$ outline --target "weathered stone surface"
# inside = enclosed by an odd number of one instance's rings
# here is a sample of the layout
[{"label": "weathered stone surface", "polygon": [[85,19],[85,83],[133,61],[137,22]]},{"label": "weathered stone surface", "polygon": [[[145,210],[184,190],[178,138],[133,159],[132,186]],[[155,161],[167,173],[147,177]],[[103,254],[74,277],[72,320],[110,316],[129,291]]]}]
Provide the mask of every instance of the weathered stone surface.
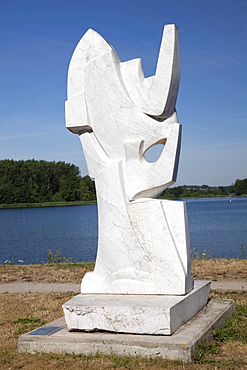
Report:
[{"label": "weathered stone surface", "polygon": [[145,295],[121,295],[81,294],[74,297],[63,305],[65,317],[69,330],[86,330],[90,331],[99,330],[127,333],[170,335],[173,333],[196,314],[207,304],[207,300],[210,289],[210,282],[200,281],[195,281],[194,289],[189,293],[183,296]]}]

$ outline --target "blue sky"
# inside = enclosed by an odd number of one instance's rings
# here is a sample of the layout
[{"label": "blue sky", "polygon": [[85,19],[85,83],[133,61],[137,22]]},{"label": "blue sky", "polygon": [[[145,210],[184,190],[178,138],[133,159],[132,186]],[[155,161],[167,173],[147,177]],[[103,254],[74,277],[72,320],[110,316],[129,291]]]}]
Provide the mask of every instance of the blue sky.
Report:
[{"label": "blue sky", "polygon": [[108,40],[114,47],[122,61],[138,57],[142,58],[144,69],[146,76],[154,75],[159,47],[164,24],[175,23],[179,29],[181,53],[181,79],[177,107],[179,120],[183,127],[182,147],[178,177],[176,185],[190,184],[229,185],[238,178],[242,179],[247,177],[247,6],[247,0],[72,0],[0,0],[0,50],[0,159],[42,159],[52,161],[63,161],[78,165],[82,175],[88,174],[79,138],[68,131],[65,126],[64,111],[64,102],[66,98],[66,82],[68,65],[75,46],[88,28],[92,28]]}]

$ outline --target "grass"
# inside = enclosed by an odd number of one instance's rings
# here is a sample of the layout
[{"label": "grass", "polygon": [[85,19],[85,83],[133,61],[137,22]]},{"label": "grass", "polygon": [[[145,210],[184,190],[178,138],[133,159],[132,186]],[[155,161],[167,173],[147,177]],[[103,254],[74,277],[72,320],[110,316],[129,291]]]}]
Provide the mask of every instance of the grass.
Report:
[{"label": "grass", "polygon": [[40,318],[36,318],[32,316],[30,317],[21,317],[16,320],[12,321],[13,324],[21,324],[21,325],[14,333],[14,335],[20,335],[27,332],[34,330],[36,328],[46,324],[47,323],[46,321],[42,321]]},{"label": "grass", "polygon": [[[184,364],[180,361],[171,361],[160,358],[142,358],[138,356],[97,355],[51,354],[37,353],[39,354],[17,353],[17,342],[20,335],[62,316],[62,304],[70,299],[75,294],[70,292],[60,293],[5,293],[0,295],[0,368],[4,370],[10,369],[38,369],[43,368],[48,370],[55,369],[86,369],[90,370],[103,369],[146,369],[157,370],[161,369],[178,370],[241,369],[247,369],[246,355],[247,351],[247,291],[211,291],[211,298],[228,299],[234,299],[236,303],[236,313],[227,322],[222,329],[214,333],[214,343],[201,343],[195,354],[194,364]],[[70,282],[79,283],[84,273],[93,269],[95,263],[68,263],[64,262],[36,265],[0,265],[0,272],[1,282],[22,281],[45,282]],[[208,259],[193,259],[192,264],[193,276],[197,279],[226,280],[245,280],[247,276],[247,260]]]},{"label": "grass", "polygon": [[237,280],[247,280],[247,259],[196,259],[198,258],[192,260],[192,274],[194,279],[201,280],[221,281],[224,280],[228,281]]},{"label": "grass", "polygon": [[242,369],[247,368],[246,354],[247,352],[247,292],[243,292],[230,291],[222,293],[215,291],[211,291],[211,297],[214,298],[233,298],[237,302],[236,309],[236,313],[229,319],[227,321],[223,327],[214,333],[214,341],[211,343],[204,342],[200,344],[195,353],[194,358],[194,362],[200,364],[210,364],[216,366],[223,366],[223,368],[235,369],[239,368]]},{"label": "grass", "polygon": [[137,356],[132,356],[104,355],[98,354],[94,355],[56,354],[48,354],[40,353],[34,354],[22,353],[18,353],[17,348],[18,336],[44,324],[62,316],[62,304],[71,298],[73,293],[69,292],[61,293],[9,293],[1,294],[0,309],[0,368],[4,370],[10,369],[38,369],[43,368],[48,370],[55,369],[86,369],[90,370],[107,369],[149,369],[153,370],[166,369],[171,370],[175,369],[178,370],[241,369],[247,369],[247,362],[246,358],[247,348],[247,292],[241,291],[228,291],[226,292],[214,291],[210,293],[212,298],[233,298],[236,302],[237,309],[236,314],[231,317],[220,331],[214,333],[215,341],[212,343],[202,343],[196,352],[194,363],[190,364],[184,364],[180,361],[171,361],[160,358],[144,358]]},{"label": "grass", "polygon": [[78,263],[68,263],[67,262],[63,263],[37,264],[35,265],[0,265],[0,283],[7,283],[17,281],[19,282],[24,281],[32,282],[63,283],[79,283],[86,272],[93,270],[94,266],[94,262]]},{"label": "grass", "polygon": [[[31,281],[36,282],[63,283],[67,282],[72,283],[79,283],[86,272],[93,270],[94,266],[94,262],[77,263],[71,262],[62,262],[58,263],[52,262],[48,264],[24,265],[6,264],[0,266],[0,283],[7,283],[17,281]],[[205,280],[220,281],[224,280],[228,281],[235,280],[247,280],[247,259],[199,259],[197,258],[192,260],[192,274],[195,280]],[[59,257],[53,257],[58,261]]]}]

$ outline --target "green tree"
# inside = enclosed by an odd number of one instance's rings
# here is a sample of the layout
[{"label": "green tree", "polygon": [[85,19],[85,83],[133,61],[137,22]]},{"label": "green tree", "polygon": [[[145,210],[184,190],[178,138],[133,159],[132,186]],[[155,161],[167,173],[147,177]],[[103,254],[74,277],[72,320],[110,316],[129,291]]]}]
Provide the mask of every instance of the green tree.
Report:
[{"label": "green tree", "polygon": [[235,194],[239,196],[242,195],[247,195],[247,178],[242,180],[238,179],[236,180],[234,188],[235,192]]},{"label": "green tree", "polygon": [[[63,162],[48,162],[43,160],[37,161],[33,159],[25,161],[4,160],[0,161],[0,203],[11,203],[28,203],[54,201],[67,201],[82,200],[83,196],[81,188],[81,178],[79,170],[77,166]],[[89,177],[87,181],[90,192],[86,199],[93,198],[89,200],[95,199],[95,194],[92,190],[94,187],[94,183]]]},{"label": "green tree", "polygon": [[85,176],[80,179],[80,184],[81,200],[88,201],[96,200],[96,195],[95,184],[93,180],[87,175],[88,176]]}]

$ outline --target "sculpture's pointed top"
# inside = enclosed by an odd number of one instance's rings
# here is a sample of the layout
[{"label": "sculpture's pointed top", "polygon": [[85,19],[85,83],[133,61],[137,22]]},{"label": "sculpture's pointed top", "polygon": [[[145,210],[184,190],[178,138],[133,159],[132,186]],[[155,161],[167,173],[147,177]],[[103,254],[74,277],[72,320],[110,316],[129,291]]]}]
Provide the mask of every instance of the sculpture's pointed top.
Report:
[{"label": "sculpture's pointed top", "polygon": [[98,33],[92,29],[90,27],[80,40],[76,47],[72,56],[69,68],[68,77],[68,98],[69,98],[83,92],[84,88],[83,86],[84,72],[84,66],[88,63],[93,59],[97,57],[101,54],[114,50],[110,43],[106,40]]},{"label": "sculpture's pointed top", "polygon": [[164,28],[155,75],[145,79],[142,70],[141,61],[136,59],[125,62],[121,64],[122,77],[127,90],[132,99],[139,108],[148,115],[155,117],[161,120],[168,118],[174,113],[179,84],[180,74],[180,62],[179,49],[178,28],[173,24],[165,25]]}]

